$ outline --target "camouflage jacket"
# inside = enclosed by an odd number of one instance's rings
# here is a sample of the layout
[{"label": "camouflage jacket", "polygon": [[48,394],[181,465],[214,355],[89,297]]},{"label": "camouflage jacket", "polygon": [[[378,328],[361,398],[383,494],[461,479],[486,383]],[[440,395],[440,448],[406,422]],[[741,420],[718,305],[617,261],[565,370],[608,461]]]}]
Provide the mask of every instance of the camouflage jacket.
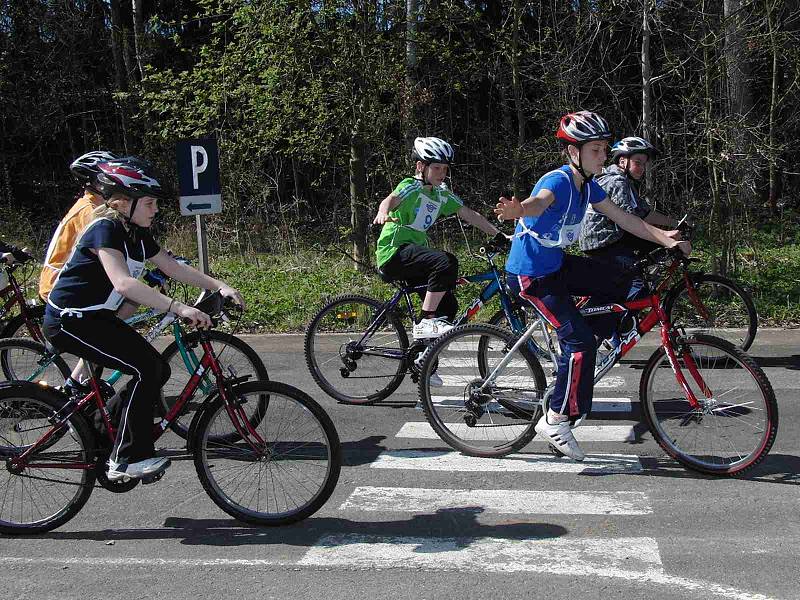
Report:
[{"label": "camouflage jacket", "polygon": [[[602,174],[597,177],[597,181],[606,192],[609,199],[626,212],[644,218],[651,212],[651,208],[645,199],[639,197],[630,180],[617,165],[605,167]],[[590,205],[587,210],[582,225],[580,241],[580,247],[582,251],[599,249],[607,246],[622,239],[625,231],[603,214],[598,212]]]}]

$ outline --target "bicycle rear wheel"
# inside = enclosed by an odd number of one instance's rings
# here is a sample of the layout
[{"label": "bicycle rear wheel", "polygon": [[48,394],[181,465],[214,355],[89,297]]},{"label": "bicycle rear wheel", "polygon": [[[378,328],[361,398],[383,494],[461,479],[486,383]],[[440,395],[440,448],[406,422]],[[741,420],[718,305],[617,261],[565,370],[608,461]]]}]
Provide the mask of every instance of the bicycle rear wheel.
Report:
[{"label": "bicycle rear wheel", "polygon": [[[527,444],[535,435],[534,425],[541,415],[540,402],[546,387],[545,375],[537,359],[525,348],[520,348],[498,376],[485,390],[480,390],[486,380],[483,372],[490,374],[511,349],[517,338],[509,331],[490,325],[475,324],[454,328],[437,339],[427,350],[420,376],[419,395],[426,418],[433,429],[448,445],[468,455],[484,457],[499,457],[518,450]],[[430,376],[435,373],[441,378],[443,387],[431,387]]]},{"label": "bicycle rear wheel", "polygon": [[377,300],[361,295],[346,295],[335,298],[326,304],[314,317],[307,328],[304,345],[306,361],[312,376],[323,391],[340,402],[347,404],[372,404],[388,397],[399,387],[405,377],[407,364],[408,337],[400,318],[394,313],[382,316],[371,334],[366,335],[367,329],[375,323],[385,305]]},{"label": "bicycle rear wheel", "polygon": [[[700,404],[696,409],[691,406],[673,372],[663,348],[658,349],[647,363],[640,384],[640,396],[645,419],[656,441],[673,458],[690,469],[709,474],[727,476],[740,475],[757,465],[767,455],[776,437],[778,424],[778,408],[774,393],[766,376],[751,358],[726,341],[709,336],[697,335],[682,340],[676,348],[680,369]],[[697,377],[688,370],[691,363],[696,365]],[[709,388],[704,392],[702,383]]]},{"label": "bicycle rear wheel", "polygon": [[327,414],[311,397],[296,388],[276,382],[255,382],[234,386],[236,403],[255,397],[268,397],[266,415],[254,428],[261,441],[255,436],[232,435],[237,431],[221,398],[205,408],[197,427],[193,445],[195,466],[202,485],[213,501],[224,511],[239,520],[260,525],[284,525],[304,519],[320,509],[332,494],[338,480],[342,459],[340,442],[335,427]]},{"label": "bicycle rear wheel", "polygon": [[26,320],[22,314],[19,314],[10,319],[0,334],[0,338],[20,338],[33,339],[40,342],[44,342],[42,334],[45,308],[44,305],[26,306],[29,320]]},{"label": "bicycle rear wheel", "polygon": [[0,374],[5,381],[27,381],[46,384],[55,387],[61,386],[70,374],[70,369],[62,357],[51,353],[41,344],[30,339],[11,338],[7,339],[0,339]]},{"label": "bicycle rear wheel", "polygon": [[[207,332],[221,366],[227,377],[235,378],[250,375],[249,381],[265,381],[269,379],[267,369],[258,354],[243,340],[227,333],[213,330]],[[170,378],[163,388],[160,400],[162,415],[166,415],[178,399],[203,354],[199,342],[199,333],[195,331],[183,336],[183,347],[187,353],[184,357],[177,341],[173,341],[162,353],[162,357],[169,363],[171,370]],[[203,377],[194,398],[184,406],[182,412],[169,427],[182,438],[188,439],[190,426],[195,413],[211,392],[216,390],[216,382],[212,371],[207,371]],[[252,423],[256,424],[263,417],[264,403],[254,398],[254,402],[246,408]]]},{"label": "bicycle rear wheel", "polygon": [[737,283],[725,277],[709,274],[692,274],[693,287],[696,297],[691,296],[684,281],[679,282],[671,291],[665,303],[665,309],[671,323],[683,327],[688,335],[705,334],[724,339],[743,351],[747,351],[751,346],[757,334],[758,320],[755,305],[749,293]]},{"label": "bicycle rear wheel", "polygon": [[[0,532],[10,535],[24,535],[45,532],[60,526],[77,514],[91,495],[96,476],[94,469],[66,468],[70,464],[90,464],[94,459],[94,435],[85,420],[77,414],[70,418],[64,431],[54,434],[48,442],[29,459],[29,464],[21,469],[14,468],[10,461],[27,450],[53,426],[52,421],[64,402],[34,384],[7,384],[0,386],[0,458],[3,462],[0,472]],[[58,468],[58,464],[64,464],[65,468]]]}]

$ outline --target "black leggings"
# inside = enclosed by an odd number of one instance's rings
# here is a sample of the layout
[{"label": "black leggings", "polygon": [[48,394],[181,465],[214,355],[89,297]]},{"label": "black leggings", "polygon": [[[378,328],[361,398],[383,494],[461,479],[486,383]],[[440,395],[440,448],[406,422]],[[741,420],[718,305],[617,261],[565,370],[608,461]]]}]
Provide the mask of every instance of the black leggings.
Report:
[{"label": "black leggings", "polygon": [[153,346],[132,328],[109,311],[84,312],[81,316],[60,316],[48,307],[45,317],[45,335],[58,350],[70,353],[101,366],[118,370],[132,377],[124,391],[115,397],[109,411],[120,416],[116,438],[111,454],[111,460],[117,463],[126,464],[140,461],[154,456],[153,424],[154,404],[158,399],[161,388],[170,376],[170,367]]},{"label": "black leggings", "polygon": [[[428,292],[447,292],[442,298],[436,310],[436,316],[443,316],[452,321],[455,317],[458,310],[458,304],[455,296],[452,291],[455,287],[458,274],[458,260],[453,254],[446,252],[415,244],[403,244],[397,251],[391,259],[382,266],[381,270],[393,280],[405,280],[409,285],[416,286],[427,285]],[[425,291],[421,291],[419,295],[424,301]]]}]

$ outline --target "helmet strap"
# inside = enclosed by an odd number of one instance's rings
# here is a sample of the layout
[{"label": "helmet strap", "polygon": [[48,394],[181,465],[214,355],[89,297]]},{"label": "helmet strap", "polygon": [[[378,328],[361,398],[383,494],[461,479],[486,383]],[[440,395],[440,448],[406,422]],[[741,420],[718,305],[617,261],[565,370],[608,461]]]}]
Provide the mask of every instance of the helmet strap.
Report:
[{"label": "helmet strap", "polygon": [[576,169],[583,178],[583,182],[581,185],[581,190],[583,189],[583,185],[593,178],[595,174],[587,174],[582,166],[582,160],[581,149],[584,144],[577,145],[573,144],[573,146],[577,148],[578,152],[578,161],[576,164],[573,160],[571,155],[568,151],[569,160],[570,164]]}]

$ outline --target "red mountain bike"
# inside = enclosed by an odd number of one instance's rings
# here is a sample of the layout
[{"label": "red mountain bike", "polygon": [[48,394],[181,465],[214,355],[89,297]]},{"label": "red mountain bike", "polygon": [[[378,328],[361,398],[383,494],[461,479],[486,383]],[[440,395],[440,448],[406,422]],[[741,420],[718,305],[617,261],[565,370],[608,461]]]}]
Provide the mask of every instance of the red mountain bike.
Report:
[{"label": "red mountain bike", "polygon": [[[643,415],[655,440],[667,453],[688,468],[710,474],[730,476],[742,474],[760,462],[770,450],[777,434],[778,410],[775,395],[765,374],[750,357],[724,339],[702,334],[688,334],[672,324],[662,304],[657,287],[649,297],[619,304],[581,308],[581,314],[588,319],[601,314],[644,312],[635,329],[604,357],[598,357],[595,373],[595,384],[651,330],[658,327],[661,334],[661,345],[648,360],[641,377],[639,389]],[[534,425],[546,407],[552,386],[542,395],[536,382],[542,378],[542,367],[525,344],[537,327],[544,327],[544,319],[536,319],[521,338],[493,325],[467,325],[452,329],[436,340],[428,349],[420,375],[419,393],[427,420],[440,437],[453,448],[473,456],[502,456],[523,448],[535,435]],[[678,258],[678,250],[660,249],[648,256],[648,263],[668,263]],[[432,389],[427,379],[435,369],[445,384]]]},{"label": "red mountain bike", "polygon": [[[154,425],[153,436],[157,440],[180,415],[197,390],[205,372],[212,371],[217,389],[209,395],[195,414],[189,432],[189,449],[193,454],[195,469],[206,492],[222,510],[241,521],[261,525],[281,525],[304,519],[319,509],[330,497],[338,480],[342,458],[339,437],[329,416],[311,397],[294,387],[271,381],[247,381],[249,376],[234,378],[224,372],[205,330],[198,330],[203,357],[170,411]],[[68,399],[56,389],[29,382],[0,383],[0,459],[4,464],[0,472],[0,532],[13,535],[45,532],[64,524],[82,509],[97,484],[113,492],[128,492],[141,481],[133,479],[111,482],[106,478],[106,463],[116,434],[98,378],[90,378],[91,392],[78,401]],[[223,308],[223,298],[216,292],[195,306],[215,317]],[[98,410],[106,432],[91,424]],[[141,482],[150,484],[164,473]]]}]

